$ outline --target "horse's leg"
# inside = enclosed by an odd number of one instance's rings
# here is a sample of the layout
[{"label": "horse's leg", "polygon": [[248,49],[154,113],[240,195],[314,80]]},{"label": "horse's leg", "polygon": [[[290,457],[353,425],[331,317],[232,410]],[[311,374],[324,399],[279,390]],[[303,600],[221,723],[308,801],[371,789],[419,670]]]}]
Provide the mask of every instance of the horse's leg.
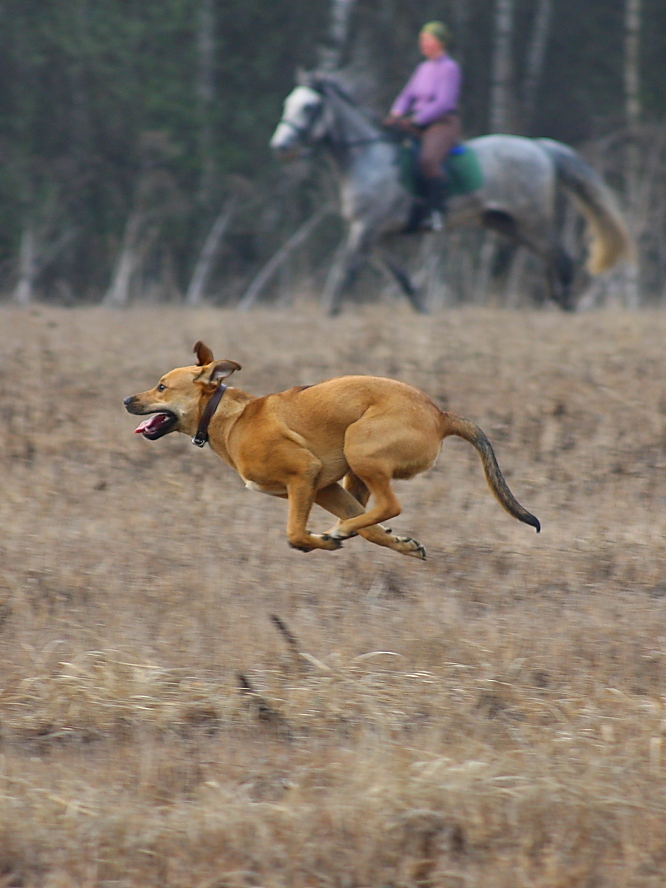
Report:
[{"label": "horse's leg", "polygon": [[[518,247],[525,247],[531,251],[536,252],[535,245],[527,238],[523,234],[514,216],[503,210],[489,209],[483,211],[480,222],[484,227],[500,235],[504,242],[502,254],[497,255],[497,247],[487,259],[489,266],[494,265],[498,260],[504,271],[515,263],[515,255]],[[493,274],[493,268],[485,268],[484,289],[488,285],[490,278]]]},{"label": "horse's leg", "polygon": [[553,245],[550,239],[541,238],[534,232],[528,235],[522,230],[513,216],[501,211],[489,210],[484,212],[482,219],[484,226],[497,232],[515,244],[526,247],[543,261],[545,266],[549,297],[565,311],[575,311],[575,302],[573,298],[574,263],[568,253],[558,244]]},{"label": "horse's leg", "polygon": [[365,223],[353,222],[350,227],[342,248],[339,255],[337,255],[328,274],[324,290],[323,302],[329,315],[336,315],[340,313],[344,294],[352,285],[357,276],[362,261],[369,249],[369,237]]},{"label": "horse's leg", "polygon": [[558,244],[545,259],[548,286],[550,298],[558,304],[563,311],[575,311],[576,306],[573,292],[574,270],[574,264],[572,259],[566,251]]},{"label": "horse's leg", "polygon": [[382,251],[381,258],[383,263],[396,281],[402,291],[409,301],[414,310],[420,313],[427,313],[427,309],[423,301],[422,295],[414,285],[409,275],[402,267],[386,254]]},{"label": "horse's leg", "polygon": [[529,241],[522,233],[514,216],[507,212],[501,210],[489,209],[482,213],[481,220],[484,227],[494,231],[515,244],[527,246],[533,249]]}]

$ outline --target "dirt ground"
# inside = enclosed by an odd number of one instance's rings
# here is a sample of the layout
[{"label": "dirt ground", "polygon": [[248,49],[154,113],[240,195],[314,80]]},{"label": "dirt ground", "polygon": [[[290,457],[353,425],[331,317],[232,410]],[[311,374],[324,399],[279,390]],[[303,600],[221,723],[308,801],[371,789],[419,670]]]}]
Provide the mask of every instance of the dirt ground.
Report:
[{"label": "dirt ground", "polygon": [[[153,307],[123,311],[0,308],[0,526],[0,886],[214,888],[409,888],[602,888],[662,888],[666,869],[666,396],[664,357],[666,313],[519,311],[464,308],[420,318],[398,304],[364,307],[330,320],[310,305],[245,313]],[[490,496],[475,451],[461,440],[448,439],[435,469],[396,488],[404,511],[391,527],[420,539],[429,554],[425,564],[353,538],[338,552],[299,553],[286,546],[284,502],[247,491],[238,477],[211,452],[176,434],[152,443],[132,434],[137,421],[123,410],[122,397],[151,387],[168,368],[191,363],[191,347],[198,338],[244,367],[233,383],[257,395],[346,373],[385,374],[414,384],[487,431],[513,493],[544,525],[541,535],[509,517]],[[311,527],[324,531],[331,519],[316,509]]]}]

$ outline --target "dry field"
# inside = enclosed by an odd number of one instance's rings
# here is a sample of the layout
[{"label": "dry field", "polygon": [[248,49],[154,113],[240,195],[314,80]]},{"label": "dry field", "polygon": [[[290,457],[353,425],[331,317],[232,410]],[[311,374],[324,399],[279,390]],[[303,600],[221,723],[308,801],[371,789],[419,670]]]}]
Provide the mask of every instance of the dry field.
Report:
[{"label": "dry field", "polygon": [[[389,303],[326,319],[312,307],[244,314],[208,309],[0,309],[0,466],[0,886],[140,888],[409,888],[663,888],[666,869],[666,313],[591,313],[570,317],[551,311],[450,310],[425,319]],[[477,456],[467,443],[449,438],[433,471],[397,488],[405,510],[392,526],[420,538],[429,553],[424,564],[354,538],[340,552],[301,554],[285,544],[285,503],[246,491],[239,478],[210,452],[177,435],[152,443],[132,434],[136,421],[122,410],[122,396],[151,387],[163,371],[188,362],[197,337],[244,366],[235,383],[257,394],[351,372],[394,376],[415,384],[486,429],[514,494],[543,521],[540,535],[506,515],[487,491]],[[311,525],[323,531],[331,520],[317,509]]]}]

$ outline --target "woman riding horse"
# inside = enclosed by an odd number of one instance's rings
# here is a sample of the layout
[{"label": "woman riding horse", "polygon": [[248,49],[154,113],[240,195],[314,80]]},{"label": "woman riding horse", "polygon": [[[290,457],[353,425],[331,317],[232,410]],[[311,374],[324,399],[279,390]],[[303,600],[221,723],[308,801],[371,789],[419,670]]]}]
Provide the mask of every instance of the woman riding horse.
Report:
[{"label": "woman riding horse", "polygon": [[[447,229],[476,223],[499,233],[515,245],[527,247],[544,262],[549,296],[565,310],[573,310],[574,263],[560,241],[557,213],[558,196],[562,191],[572,196],[585,216],[591,237],[587,265],[593,275],[611,268],[619,259],[632,255],[632,243],[613,195],[595,170],[572,148],[550,139],[532,139],[511,135],[493,134],[472,139],[465,144],[479,170],[466,184],[473,187],[460,190],[460,181],[452,182],[459,190],[448,206]],[[389,235],[404,231],[413,205],[413,192],[403,178],[402,148],[373,121],[372,116],[351,97],[335,72],[301,72],[298,84],[285,99],[283,115],[271,139],[272,149],[285,158],[300,150],[321,147],[333,161],[338,173],[341,214],[348,227],[337,261],[333,263],[325,285],[324,302],[331,314],[339,313],[344,295],[363,263],[377,246],[385,265],[416,310],[424,311],[421,294],[387,250]]]},{"label": "woman riding horse", "polygon": [[419,48],[425,60],[418,65],[405,87],[394,102],[384,125],[420,138],[419,169],[422,176],[426,202],[422,204],[416,203],[405,231],[415,231],[421,228],[442,229],[447,183],[442,168],[443,160],[460,138],[460,121],[457,109],[462,74],[457,63],[446,52],[451,36],[449,29],[442,21],[432,21],[423,26],[419,35]]}]

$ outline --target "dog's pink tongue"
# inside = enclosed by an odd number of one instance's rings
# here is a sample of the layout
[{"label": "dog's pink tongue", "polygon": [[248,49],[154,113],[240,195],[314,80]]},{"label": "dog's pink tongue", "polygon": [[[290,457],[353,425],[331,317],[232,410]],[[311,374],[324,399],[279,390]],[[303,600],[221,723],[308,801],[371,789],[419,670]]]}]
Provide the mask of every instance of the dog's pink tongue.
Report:
[{"label": "dog's pink tongue", "polygon": [[142,434],[145,429],[149,427],[154,417],[151,416],[147,419],[143,420],[135,430],[134,434]]}]

